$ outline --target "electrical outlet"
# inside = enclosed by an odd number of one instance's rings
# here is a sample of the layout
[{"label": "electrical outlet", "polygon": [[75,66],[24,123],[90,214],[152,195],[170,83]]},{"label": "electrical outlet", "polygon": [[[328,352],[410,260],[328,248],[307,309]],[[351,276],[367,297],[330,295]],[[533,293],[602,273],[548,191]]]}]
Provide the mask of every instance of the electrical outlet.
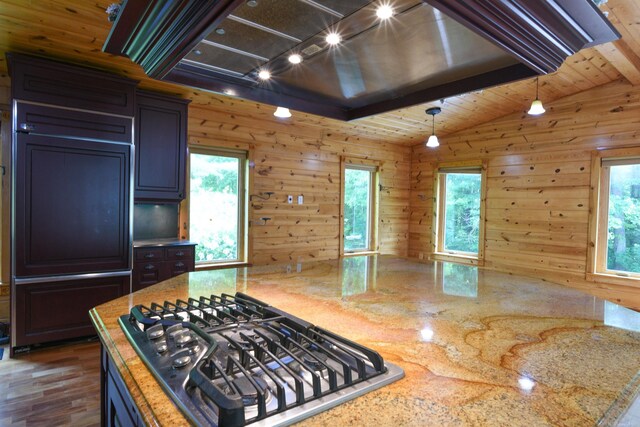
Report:
[{"label": "electrical outlet", "polygon": [[293,197],[292,195],[288,195],[287,198],[287,203],[292,204],[293,202]]},{"label": "electrical outlet", "polygon": [[303,195],[299,195],[298,198],[298,204],[301,205],[303,204],[304,199]]}]

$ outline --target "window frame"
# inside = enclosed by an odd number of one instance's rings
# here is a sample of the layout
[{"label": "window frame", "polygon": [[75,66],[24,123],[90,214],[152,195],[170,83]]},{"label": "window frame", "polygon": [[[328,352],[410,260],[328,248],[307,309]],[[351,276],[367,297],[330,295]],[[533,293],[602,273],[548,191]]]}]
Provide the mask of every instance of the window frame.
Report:
[{"label": "window frame", "polygon": [[[379,176],[381,171],[382,163],[375,160],[341,156],[341,180],[340,203],[340,212],[339,253],[341,257],[378,253],[379,249],[378,234],[379,202]],[[345,239],[344,232],[345,208],[345,199],[346,169],[363,170],[369,171],[371,175],[370,185],[369,208],[369,236],[368,249],[361,250],[345,251],[344,244]]]},{"label": "window frame", "polygon": [[197,147],[189,147],[187,158],[189,159],[187,167],[187,186],[186,190],[187,196],[186,203],[186,233],[190,240],[191,224],[190,218],[191,212],[191,154],[196,154],[235,158],[239,160],[238,205],[238,250],[237,248],[238,257],[233,260],[208,261],[202,262],[195,261],[195,270],[217,268],[233,265],[246,265],[249,261],[249,248],[250,244],[249,233],[248,197],[250,182],[249,166],[250,162],[250,150],[234,149],[219,147],[199,146]]},{"label": "window frame", "polygon": [[[432,250],[431,259],[439,261],[449,261],[478,266],[484,265],[485,249],[485,230],[486,178],[487,162],[474,160],[472,161],[448,162],[439,163],[434,165],[434,199],[432,217]],[[451,173],[467,171],[475,170],[479,171],[481,181],[480,186],[480,205],[478,239],[478,252],[476,253],[448,250],[444,249],[445,223],[446,179],[443,179],[447,173]]]},{"label": "window frame", "polygon": [[592,152],[591,161],[591,179],[589,225],[588,235],[587,264],[585,278],[590,281],[604,283],[610,283],[622,285],[640,287],[640,273],[619,271],[607,269],[608,223],[610,174],[610,166],[616,165],[603,166],[602,163],[620,161],[621,163],[636,159],[640,165],[640,147],[600,150]]}]

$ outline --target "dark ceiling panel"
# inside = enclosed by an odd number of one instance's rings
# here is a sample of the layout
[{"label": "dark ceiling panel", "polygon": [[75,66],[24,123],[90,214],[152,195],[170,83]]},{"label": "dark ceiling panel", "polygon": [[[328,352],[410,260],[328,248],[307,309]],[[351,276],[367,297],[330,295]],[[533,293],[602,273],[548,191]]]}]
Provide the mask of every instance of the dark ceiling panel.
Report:
[{"label": "dark ceiling panel", "polygon": [[251,57],[243,55],[237,53],[204,43],[199,43],[193,51],[184,58],[205,66],[205,68],[209,65],[213,66],[221,71],[228,70],[234,73],[245,75],[261,65],[264,61]]},{"label": "dark ceiling panel", "polygon": [[323,6],[333,10],[345,16],[352,13],[357,10],[365,6],[371,2],[367,0],[351,0],[347,1],[341,0],[315,0],[315,2]]},{"label": "dark ceiling panel", "polygon": [[218,34],[215,30],[204,39],[220,44],[228,46],[235,49],[270,59],[279,55],[295,46],[297,42],[251,26],[227,18],[218,28],[224,29],[224,34]]},{"label": "dark ceiling panel", "polygon": [[455,80],[471,77],[517,64],[513,57],[428,5],[424,4],[409,10],[396,18],[398,24],[394,28],[376,26],[344,42],[340,49],[328,49],[310,58],[298,66],[289,68],[278,74],[278,84],[297,88],[313,93],[321,93],[334,99],[347,108],[355,108],[387,98],[393,98],[407,94],[407,89],[437,87]]},{"label": "dark ceiling panel", "polygon": [[259,0],[258,5],[254,7],[244,5],[235,10],[231,15],[250,21],[296,38],[302,41],[319,32],[338,21],[338,17],[298,0]]}]

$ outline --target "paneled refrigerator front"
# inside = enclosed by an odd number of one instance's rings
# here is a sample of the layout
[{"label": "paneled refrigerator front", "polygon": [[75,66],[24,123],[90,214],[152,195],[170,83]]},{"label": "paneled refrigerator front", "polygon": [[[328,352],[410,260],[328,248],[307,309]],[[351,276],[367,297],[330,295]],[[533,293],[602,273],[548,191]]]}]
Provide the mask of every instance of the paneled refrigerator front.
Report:
[{"label": "paneled refrigerator front", "polygon": [[12,178],[13,182],[12,213],[12,350],[33,344],[94,334],[87,314],[90,308],[129,292],[131,276],[131,231],[134,82],[94,71],[19,55],[9,55],[12,76],[13,118]]}]

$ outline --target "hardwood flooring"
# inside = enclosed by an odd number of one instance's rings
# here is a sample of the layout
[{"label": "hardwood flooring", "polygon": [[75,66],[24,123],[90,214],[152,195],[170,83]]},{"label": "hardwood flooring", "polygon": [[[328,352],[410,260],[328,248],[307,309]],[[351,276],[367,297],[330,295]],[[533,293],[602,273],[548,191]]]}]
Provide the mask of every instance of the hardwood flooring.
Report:
[{"label": "hardwood flooring", "polygon": [[98,426],[100,422],[100,346],[98,341],[89,342],[85,341],[76,343],[41,349],[9,359],[7,346],[0,367],[0,426]]}]

